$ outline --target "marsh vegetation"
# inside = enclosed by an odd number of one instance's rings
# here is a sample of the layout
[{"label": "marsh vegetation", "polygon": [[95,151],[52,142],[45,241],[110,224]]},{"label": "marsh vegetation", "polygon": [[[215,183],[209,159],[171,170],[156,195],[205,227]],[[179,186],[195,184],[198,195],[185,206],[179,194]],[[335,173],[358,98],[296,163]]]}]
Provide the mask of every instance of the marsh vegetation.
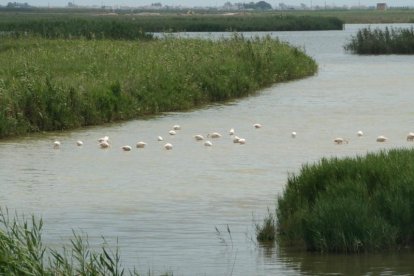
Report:
[{"label": "marsh vegetation", "polygon": [[367,55],[392,54],[414,54],[414,28],[389,28],[387,27],[383,30],[378,28],[374,29],[368,28],[359,29],[357,34],[351,38],[351,41],[345,45],[345,49],[355,54]]},{"label": "marsh vegetation", "polygon": [[81,13],[75,14],[67,12],[62,12],[55,14],[51,12],[39,13],[11,13],[3,12],[0,21],[0,32],[5,32],[15,36],[34,34],[46,38],[76,38],[81,37],[85,38],[132,39],[146,39],[151,36],[147,33],[160,32],[217,32],[234,31],[238,32],[247,31],[290,31],[313,30],[342,30],[344,22],[334,17],[324,17],[308,15],[291,15],[267,13],[237,14],[230,15],[216,14],[198,15],[178,14],[152,14],[148,15],[130,14]]},{"label": "marsh vegetation", "polygon": [[269,37],[250,40],[236,34],[233,38],[217,40],[201,39],[185,39],[167,38],[145,42],[97,40],[47,40],[36,38],[12,39],[3,39],[0,48],[0,137],[15,135],[36,131],[61,130],[127,119],[169,111],[187,110],[204,104],[246,96],[274,83],[300,78],[314,74],[317,69],[316,62],[298,49]]},{"label": "marsh vegetation", "polygon": [[289,177],[283,194],[278,197],[276,213],[277,219],[277,235],[280,240],[287,243],[302,246],[308,250],[324,252],[370,252],[391,249],[396,249],[412,246],[414,239],[414,204],[412,199],[414,195],[414,149],[394,149],[375,153],[370,153],[365,156],[342,158],[324,158],[315,164],[302,166],[299,174],[294,174]]}]

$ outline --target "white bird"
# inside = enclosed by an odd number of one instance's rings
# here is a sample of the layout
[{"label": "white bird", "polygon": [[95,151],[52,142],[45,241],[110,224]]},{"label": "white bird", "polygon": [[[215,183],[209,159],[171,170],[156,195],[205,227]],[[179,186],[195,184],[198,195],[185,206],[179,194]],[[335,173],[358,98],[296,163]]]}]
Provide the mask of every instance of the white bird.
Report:
[{"label": "white bird", "polygon": [[98,139],[98,141],[99,143],[104,142],[109,142],[109,137],[107,136],[105,136]]},{"label": "white bird", "polygon": [[211,147],[213,145],[211,141],[205,141],[204,144],[204,146]]},{"label": "white bird", "polygon": [[61,144],[60,141],[54,141],[54,145],[53,148],[55,149],[59,149]]},{"label": "white bird", "polygon": [[243,138],[240,138],[238,142],[240,144],[245,144],[246,142],[247,141]]},{"label": "white bird", "polygon": [[234,135],[235,133],[235,131],[232,127],[229,131],[229,135]]},{"label": "white bird", "polygon": [[207,137],[214,138],[220,138],[221,136],[222,135],[216,132],[214,132],[212,133],[207,135]]},{"label": "white bird", "polygon": [[294,138],[298,135],[297,134],[294,130],[291,134],[291,137]]},{"label": "white bird", "polygon": [[260,128],[263,126],[261,124],[257,123],[253,125],[256,129]]},{"label": "white bird", "polygon": [[82,146],[83,144],[83,142],[79,140],[76,142],[77,146]]},{"label": "white bird", "polygon": [[234,136],[233,141],[233,143],[239,143],[240,138],[238,136]]},{"label": "white bird", "polygon": [[204,140],[204,137],[201,135],[199,134],[194,136],[195,140],[199,141]]},{"label": "white bird", "polygon": [[172,150],[173,147],[172,144],[168,143],[167,142],[164,146],[165,149],[168,150]]},{"label": "white bird", "polygon": [[131,151],[132,147],[131,149],[131,146],[127,145],[120,147],[125,151]]},{"label": "white bird", "polygon": [[169,133],[171,135],[176,135],[176,131],[174,130],[170,130]]},{"label": "white bird", "polygon": [[335,143],[339,145],[340,144],[345,144],[343,143],[347,144],[348,142],[349,141],[340,137],[338,137],[334,139],[334,143]]},{"label": "white bird", "polygon": [[181,128],[181,126],[179,125],[174,125],[173,128],[173,130],[180,130]]},{"label": "white bird", "polygon": [[409,141],[414,141],[414,133],[413,132],[409,132],[411,133],[408,133],[406,140]]},{"label": "white bird", "polygon": [[157,140],[159,141],[163,141],[164,140],[163,137],[159,136],[158,136]]},{"label": "white bird", "polygon": [[382,136],[378,136],[376,140],[378,142],[385,142],[389,139],[387,137],[380,135]]},{"label": "white bird", "polygon": [[364,134],[361,130],[357,132],[357,136],[360,137],[362,137]]},{"label": "white bird", "polygon": [[110,145],[107,141],[103,141],[99,143],[100,148],[105,149],[110,147]]},{"label": "white bird", "polygon": [[136,148],[143,148],[148,144],[146,143],[141,141],[136,144]]}]

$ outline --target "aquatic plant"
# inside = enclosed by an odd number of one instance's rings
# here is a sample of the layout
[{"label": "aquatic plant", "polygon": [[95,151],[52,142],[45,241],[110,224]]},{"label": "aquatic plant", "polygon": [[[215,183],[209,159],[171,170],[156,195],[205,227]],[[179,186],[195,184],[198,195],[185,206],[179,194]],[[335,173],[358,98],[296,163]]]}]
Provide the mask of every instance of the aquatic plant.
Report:
[{"label": "aquatic plant", "polygon": [[178,39],[169,37],[152,41],[68,40],[48,40],[36,38],[3,39],[0,45],[0,137],[4,137],[38,131],[61,130],[122,120],[169,111],[187,110],[207,103],[227,100],[249,95],[256,92],[261,88],[276,83],[304,77],[314,74],[317,70],[316,62],[300,50],[270,37],[247,39],[240,35],[235,35],[231,38],[218,40],[206,39]]},{"label": "aquatic plant", "polygon": [[384,31],[378,28],[374,29],[367,28],[360,29],[356,35],[352,37],[350,42],[344,46],[345,49],[355,54],[362,54],[360,55],[372,54],[376,55],[383,54],[414,54],[414,28],[390,28],[386,27]]},{"label": "aquatic plant", "polygon": [[374,251],[411,246],[414,240],[414,149],[394,149],[377,153],[370,153],[365,156],[351,157],[341,159],[335,158],[328,159],[324,158],[317,163],[303,165],[298,175],[293,174],[289,176],[287,185],[282,195],[278,196],[276,212],[278,237],[283,241],[304,246],[307,250],[326,252],[359,252]]},{"label": "aquatic plant", "polygon": [[263,223],[261,224],[257,223],[255,224],[256,230],[256,237],[259,242],[272,242],[275,240],[276,236],[276,230],[275,215],[268,210],[268,212],[267,216],[263,219]]},{"label": "aquatic plant", "polygon": [[[131,270],[127,270],[121,266],[121,259],[118,246],[114,247],[110,247],[104,238],[100,251],[95,251],[91,250],[87,237],[82,236],[73,231],[73,239],[70,240],[70,246],[64,246],[60,249],[52,249],[45,246],[42,241],[43,219],[36,219],[33,214],[30,219],[16,215],[12,217],[7,210],[0,208],[0,275],[29,275],[33,276],[72,275],[81,275],[85,276],[98,275],[110,275],[114,276],[129,275],[141,275],[135,267]],[[146,275],[153,275],[150,270]],[[170,273],[166,273],[162,275],[173,275]]]}]

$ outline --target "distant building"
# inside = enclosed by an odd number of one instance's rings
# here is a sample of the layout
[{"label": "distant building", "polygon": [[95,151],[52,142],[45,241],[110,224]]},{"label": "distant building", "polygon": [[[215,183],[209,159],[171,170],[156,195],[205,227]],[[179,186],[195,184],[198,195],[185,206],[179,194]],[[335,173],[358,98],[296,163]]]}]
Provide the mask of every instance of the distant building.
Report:
[{"label": "distant building", "polygon": [[377,3],[376,9],[379,10],[386,10],[387,8],[387,4],[385,3]]}]

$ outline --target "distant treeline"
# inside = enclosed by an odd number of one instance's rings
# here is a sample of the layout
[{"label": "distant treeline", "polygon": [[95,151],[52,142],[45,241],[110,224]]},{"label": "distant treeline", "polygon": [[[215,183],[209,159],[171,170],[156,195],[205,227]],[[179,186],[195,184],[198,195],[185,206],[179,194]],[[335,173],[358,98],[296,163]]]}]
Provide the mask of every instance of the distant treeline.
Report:
[{"label": "distant treeline", "polygon": [[94,16],[72,17],[64,16],[60,18],[57,16],[51,16],[29,19],[21,18],[17,20],[11,17],[0,20],[0,32],[13,36],[19,36],[36,35],[45,38],[76,38],[99,39],[148,39],[152,37],[149,33],[158,32],[213,32],[236,31],[288,31],[311,30],[342,30],[343,22],[336,18],[324,17],[267,15],[229,16],[218,15],[200,16],[188,16],[184,15],[166,16],[132,16],[128,15],[118,16]]},{"label": "distant treeline", "polygon": [[381,54],[414,54],[414,28],[400,28],[396,29],[387,27],[385,30],[378,29],[364,28],[358,31],[357,35],[352,37],[351,41],[345,45],[345,49],[355,54],[372,54],[376,55]]}]

